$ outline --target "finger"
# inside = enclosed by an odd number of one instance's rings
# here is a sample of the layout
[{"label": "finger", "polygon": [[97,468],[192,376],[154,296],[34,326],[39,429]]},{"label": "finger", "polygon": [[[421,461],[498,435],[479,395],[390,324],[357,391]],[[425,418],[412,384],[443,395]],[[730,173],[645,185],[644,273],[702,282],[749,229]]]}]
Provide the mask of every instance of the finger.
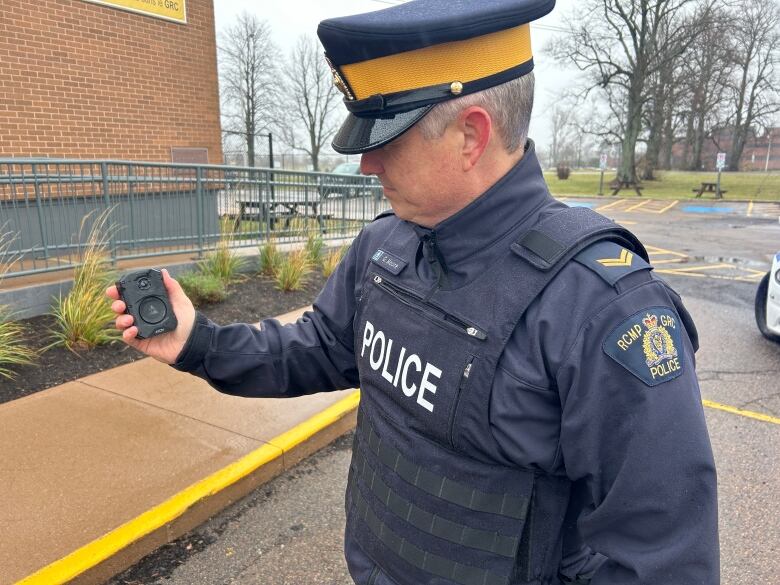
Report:
[{"label": "finger", "polygon": [[123,314],[126,310],[126,305],[123,301],[119,300],[117,300],[112,303],[111,308],[115,313]]},{"label": "finger", "polygon": [[116,328],[120,330],[124,330],[133,326],[134,320],[131,315],[121,315],[116,318],[115,322]]},{"label": "finger", "polygon": [[117,287],[114,285],[107,287],[106,294],[107,296],[114,300],[118,300],[120,297]]},{"label": "finger", "polygon": [[135,345],[137,341],[136,339],[138,332],[138,327],[133,326],[124,330],[123,334],[123,338],[127,343],[131,345]]}]

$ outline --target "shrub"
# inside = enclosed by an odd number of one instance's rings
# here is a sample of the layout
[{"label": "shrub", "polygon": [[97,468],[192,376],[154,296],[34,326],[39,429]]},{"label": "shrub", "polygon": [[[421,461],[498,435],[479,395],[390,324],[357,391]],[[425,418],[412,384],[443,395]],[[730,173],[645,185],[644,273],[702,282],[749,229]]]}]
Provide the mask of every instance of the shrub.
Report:
[{"label": "shrub", "polygon": [[[11,379],[16,375],[9,367],[14,366],[31,364],[37,356],[37,352],[26,346],[23,341],[24,330],[21,324],[12,320],[13,316],[7,306],[0,305],[0,376]],[[13,262],[14,258],[7,258],[7,254],[14,237],[9,233],[0,231],[0,283]]]},{"label": "shrub", "polygon": [[558,165],[556,169],[558,180],[568,180],[571,171],[570,167],[563,165]]},{"label": "shrub", "polygon": [[339,248],[331,250],[324,257],[322,264],[322,272],[325,277],[329,278],[345,255],[350,246],[344,245]]},{"label": "shrub", "polygon": [[218,242],[215,250],[207,255],[206,259],[199,263],[199,269],[202,274],[211,275],[219,279],[226,285],[241,280],[240,272],[245,263],[245,258],[238,256],[232,246],[235,234],[232,232],[225,232]]},{"label": "shrub", "polygon": [[[122,333],[112,327],[115,315],[105,294],[105,289],[115,281],[115,274],[111,271],[108,258],[109,237],[115,228],[105,226],[111,210],[107,210],[96,217],[91,229],[88,239],[80,254],[81,264],[74,269],[74,281],[73,288],[67,296],[55,299],[52,313],[56,321],[56,329],[51,331],[54,341],[50,346],[64,346],[73,351],[80,349],[89,349],[118,340]],[[86,221],[92,216],[91,212],[83,218],[80,233],[83,231]]]},{"label": "shrub", "polygon": [[305,247],[311,266],[320,266],[322,262],[324,243],[322,238],[319,232],[313,231],[308,233],[308,235]]},{"label": "shrub", "polygon": [[187,295],[196,307],[205,303],[214,303],[223,301],[227,295],[226,285],[223,281],[212,274],[196,273],[186,273],[178,276],[178,281]]},{"label": "shrub", "polygon": [[279,267],[283,260],[283,256],[279,251],[274,240],[270,238],[265,244],[260,246],[260,272],[266,276],[275,277]]},{"label": "shrub", "polygon": [[300,290],[305,283],[307,277],[311,270],[311,266],[308,253],[306,249],[302,249],[291,253],[283,260],[278,270],[275,278],[278,289],[287,292]]},{"label": "shrub", "polygon": [[37,356],[36,352],[25,345],[23,340],[24,334],[24,329],[20,323],[12,320],[12,315],[6,306],[0,306],[0,377],[11,379],[15,377],[15,373],[10,368],[11,366],[26,365],[31,364]]}]

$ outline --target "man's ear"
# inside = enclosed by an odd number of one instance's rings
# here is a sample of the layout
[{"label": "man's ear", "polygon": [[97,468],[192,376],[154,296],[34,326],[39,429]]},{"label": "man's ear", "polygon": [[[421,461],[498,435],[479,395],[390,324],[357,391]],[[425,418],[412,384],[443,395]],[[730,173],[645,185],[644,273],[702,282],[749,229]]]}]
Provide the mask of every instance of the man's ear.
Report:
[{"label": "man's ear", "polygon": [[459,129],[463,134],[463,140],[461,152],[461,159],[464,171],[468,171],[478,163],[488,146],[492,136],[492,120],[488,112],[479,106],[472,106],[463,110],[458,118]]}]

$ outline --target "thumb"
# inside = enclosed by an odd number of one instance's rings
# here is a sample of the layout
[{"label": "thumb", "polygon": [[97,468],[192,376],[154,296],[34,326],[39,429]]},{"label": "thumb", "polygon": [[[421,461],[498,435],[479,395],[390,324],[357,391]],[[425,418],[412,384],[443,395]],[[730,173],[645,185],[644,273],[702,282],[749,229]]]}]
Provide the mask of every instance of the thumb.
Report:
[{"label": "thumb", "polygon": [[175,298],[180,298],[186,295],[183,290],[180,284],[174,278],[170,276],[168,270],[163,268],[162,270],[163,280],[164,284],[169,295],[172,301]]}]

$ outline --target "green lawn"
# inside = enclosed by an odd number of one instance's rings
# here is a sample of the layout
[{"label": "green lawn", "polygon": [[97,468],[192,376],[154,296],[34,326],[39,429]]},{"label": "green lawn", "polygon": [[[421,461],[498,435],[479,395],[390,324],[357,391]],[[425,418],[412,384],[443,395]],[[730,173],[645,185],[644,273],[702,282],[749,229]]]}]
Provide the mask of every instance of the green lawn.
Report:
[{"label": "green lawn", "polygon": [[[725,173],[721,174],[721,188],[728,191],[723,199],[780,201],[780,172],[761,173],[755,172]],[[716,182],[717,172],[699,172],[663,171],[657,173],[658,180],[641,182],[643,196],[655,199],[683,199],[696,197],[693,188],[699,188],[701,182]],[[598,171],[572,171],[569,180],[558,180],[555,171],[545,172],[545,178],[552,194],[556,196],[597,196],[598,192],[600,175]],[[611,194],[608,184],[615,177],[614,170],[604,174],[604,192],[607,197]],[[622,190],[618,197],[635,197],[636,193],[632,190]],[[705,193],[702,197],[713,199],[714,193]]]}]

